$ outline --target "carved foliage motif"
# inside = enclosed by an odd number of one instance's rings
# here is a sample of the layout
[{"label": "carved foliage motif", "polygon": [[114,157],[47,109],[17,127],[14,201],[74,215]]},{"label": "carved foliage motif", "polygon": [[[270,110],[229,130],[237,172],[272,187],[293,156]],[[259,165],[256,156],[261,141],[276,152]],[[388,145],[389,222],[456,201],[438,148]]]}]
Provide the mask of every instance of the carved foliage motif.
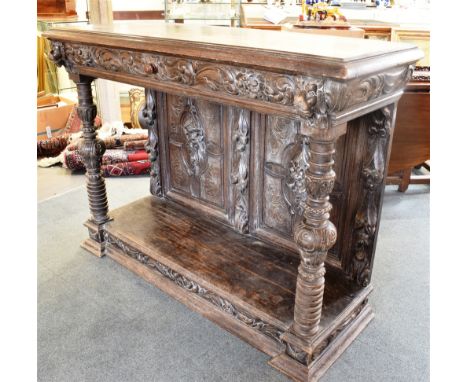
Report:
[{"label": "carved foliage motif", "polygon": [[380,191],[384,184],[385,167],[388,148],[389,138],[391,134],[392,114],[393,109],[390,105],[386,107],[376,111],[369,116],[368,137],[368,150],[361,176],[365,194],[355,216],[353,238],[353,257],[349,271],[353,279],[357,281],[360,285],[365,286],[369,283],[370,271],[370,261],[373,251],[376,230],[380,205],[381,192]]},{"label": "carved foliage motif", "polygon": [[327,128],[329,124],[329,114],[341,111],[403,88],[412,75],[413,67],[398,67],[387,72],[356,79],[347,82],[310,76],[281,74],[195,60],[172,57],[150,53],[132,51],[56,41],[51,41],[52,47],[49,57],[59,66],[64,65],[70,72],[76,72],[78,66],[88,67],[152,78],[159,81],[170,82],[191,87],[222,93],[232,96],[256,100],[291,107],[293,113],[306,118],[307,128]]},{"label": "carved foliage motif", "polygon": [[281,336],[283,332],[282,330],[257,318],[218,295],[208,290],[192,280],[189,279],[161,263],[145,255],[139,251],[129,246],[120,240],[114,237],[105,230],[104,237],[106,246],[115,247],[119,249],[128,256],[136,260],[151,269],[156,271],[180,287],[204,299],[249,327],[260,332],[277,342],[282,343]]},{"label": "carved foliage motif", "polygon": [[286,184],[294,196],[291,205],[290,212],[294,215],[302,215],[304,210],[307,194],[305,179],[306,172],[309,166],[308,138],[302,135],[301,145],[301,149],[297,155],[292,159],[290,163],[288,176],[286,182]]},{"label": "carved foliage motif", "polygon": [[52,50],[50,57],[59,65],[65,65],[69,71],[75,71],[75,66],[84,66],[154,78],[155,80],[171,82],[198,88],[202,88],[231,95],[293,107],[300,115],[311,116],[316,102],[318,87],[318,81],[314,77],[306,76],[295,76],[248,69],[225,65],[216,65],[202,61],[169,57],[150,53],[134,52],[118,49],[112,49],[89,45],[52,41]]},{"label": "carved foliage motif", "polygon": [[411,78],[414,66],[404,66],[395,68],[387,72],[369,76],[364,78],[359,78],[345,83],[328,79],[324,85],[325,101],[327,105],[328,112],[335,112],[342,111],[352,106],[367,102],[383,95],[389,94],[398,90],[403,89],[407,81]]},{"label": "carved foliage motif", "polygon": [[231,181],[235,186],[235,208],[234,223],[236,228],[241,232],[246,232],[248,224],[248,179],[249,157],[250,150],[249,139],[250,132],[249,115],[248,111],[244,109],[239,109],[237,123],[234,123],[233,132],[233,143],[234,147],[233,152],[233,172],[231,176]]},{"label": "carved foliage motif", "polygon": [[187,170],[190,176],[199,177],[206,169],[207,162],[205,138],[204,129],[199,117],[198,111],[192,99],[187,99],[187,103],[181,117],[180,122],[185,139],[185,141],[183,146],[184,160],[186,164]]},{"label": "carved foliage motif", "polygon": [[159,154],[159,136],[157,123],[156,104],[156,91],[149,89],[145,89],[145,105],[142,111],[142,117],[148,131],[147,151],[149,152],[149,158],[151,162],[150,181],[150,191],[153,195],[161,197],[162,196],[161,177]]}]

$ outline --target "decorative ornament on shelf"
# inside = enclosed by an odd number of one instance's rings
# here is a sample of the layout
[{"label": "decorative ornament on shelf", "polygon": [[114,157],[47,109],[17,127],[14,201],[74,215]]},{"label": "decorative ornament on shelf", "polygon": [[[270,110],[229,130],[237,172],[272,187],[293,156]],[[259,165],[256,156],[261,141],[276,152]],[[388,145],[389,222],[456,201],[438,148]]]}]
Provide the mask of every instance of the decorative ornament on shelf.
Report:
[{"label": "decorative ornament on shelf", "polygon": [[302,0],[302,15],[299,16],[300,26],[305,27],[317,27],[340,26],[347,25],[346,17],[341,13],[338,6],[329,5],[327,2],[320,2],[313,0]]}]

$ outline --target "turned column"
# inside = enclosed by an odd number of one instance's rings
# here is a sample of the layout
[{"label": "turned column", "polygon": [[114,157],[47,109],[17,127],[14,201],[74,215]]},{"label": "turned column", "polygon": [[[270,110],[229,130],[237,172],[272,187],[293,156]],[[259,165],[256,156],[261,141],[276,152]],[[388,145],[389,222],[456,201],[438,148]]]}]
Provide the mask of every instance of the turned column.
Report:
[{"label": "turned column", "polygon": [[79,146],[79,152],[83,159],[86,169],[86,182],[90,212],[92,216],[90,220],[100,226],[109,220],[107,197],[105,184],[101,170],[102,156],[105,151],[105,146],[103,141],[97,138],[94,122],[97,112],[96,106],[93,101],[91,85],[93,78],[82,76],[77,77],[76,82],[78,93],[78,102],[77,113],[82,122],[82,129],[83,137]]},{"label": "turned column", "polygon": [[333,157],[335,150],[335,139],[323,140],[305,136],[301,136],[302,144],[307,153],[307,163],[305,174],[306,201],[302,220],[293,227],[294,239],[298,247],[301,258],[297,279],[294,314],[294,322],[292,328],[292,332],[301,338],[307,340],[318,331],[321,316],[323,296],[325,283],[325,269],[324,264],[328,251],[336,242],[337,234],[336,229],[329,219],[332,206],[329,200],[329,195],[333,189],[335,174],[333,167],[334,161]]}]

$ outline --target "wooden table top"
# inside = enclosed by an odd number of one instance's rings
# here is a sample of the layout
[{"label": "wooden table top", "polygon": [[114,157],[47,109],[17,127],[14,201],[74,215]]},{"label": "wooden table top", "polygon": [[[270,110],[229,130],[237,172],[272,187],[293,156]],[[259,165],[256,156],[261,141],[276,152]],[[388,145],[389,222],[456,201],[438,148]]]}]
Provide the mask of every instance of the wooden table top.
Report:
[{"label": "wooden table top", "polygon": [[[412,44],[340,37],[282,33],[275,31],[257,30],[238,28],[161,23],[152,21],[138,21],[136,22],[115,22],[110,25],[80,25],[58,26],[45,33],[46,37],[56,40],[149,51],[216,60],[249,65],[263,66],[268,60],[268,67],[285,70],[299,71],[310,74],[317,74],[334,77],[347,78],[362,74],[362,70],[371,65],[371,70],[378,71],[380,66],[389,67],[410,63],[420,58],[422,53]],[[356,66],[359,70],[352,69]]]}]

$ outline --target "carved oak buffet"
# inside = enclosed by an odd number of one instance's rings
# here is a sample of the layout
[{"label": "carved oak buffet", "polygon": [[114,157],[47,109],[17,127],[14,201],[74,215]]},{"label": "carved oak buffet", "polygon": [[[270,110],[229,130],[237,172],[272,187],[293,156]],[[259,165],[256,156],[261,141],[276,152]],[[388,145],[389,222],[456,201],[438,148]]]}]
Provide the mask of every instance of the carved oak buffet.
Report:
[{"label": "carved oak buffet", "polygon": [[[422,52],[412,45],[326,36],[294,35],[275,32],[215,27],[142,23],[56,28],[45,34],[52,44],[50,56],[57,65],[63,65],[77,85],[79,97],[78,113],[83,123],[83,137],[80,149],[87,166],[87,187],[91,217],[86,223],[90,237],[82,245],[97,256],[107,255],[193,309],[272,357],[270,364],[297,381],[317,381],[373,317],[368,298],[388,159],[397,102]],[[145,87],[146,101],[143,114],[149,133],[148,148],[152,163],[149,196],[109,213],[105,185],[99,166],[105,147],[96,135],[93,123],[96,112],[89,85],[97,77]]]}]

